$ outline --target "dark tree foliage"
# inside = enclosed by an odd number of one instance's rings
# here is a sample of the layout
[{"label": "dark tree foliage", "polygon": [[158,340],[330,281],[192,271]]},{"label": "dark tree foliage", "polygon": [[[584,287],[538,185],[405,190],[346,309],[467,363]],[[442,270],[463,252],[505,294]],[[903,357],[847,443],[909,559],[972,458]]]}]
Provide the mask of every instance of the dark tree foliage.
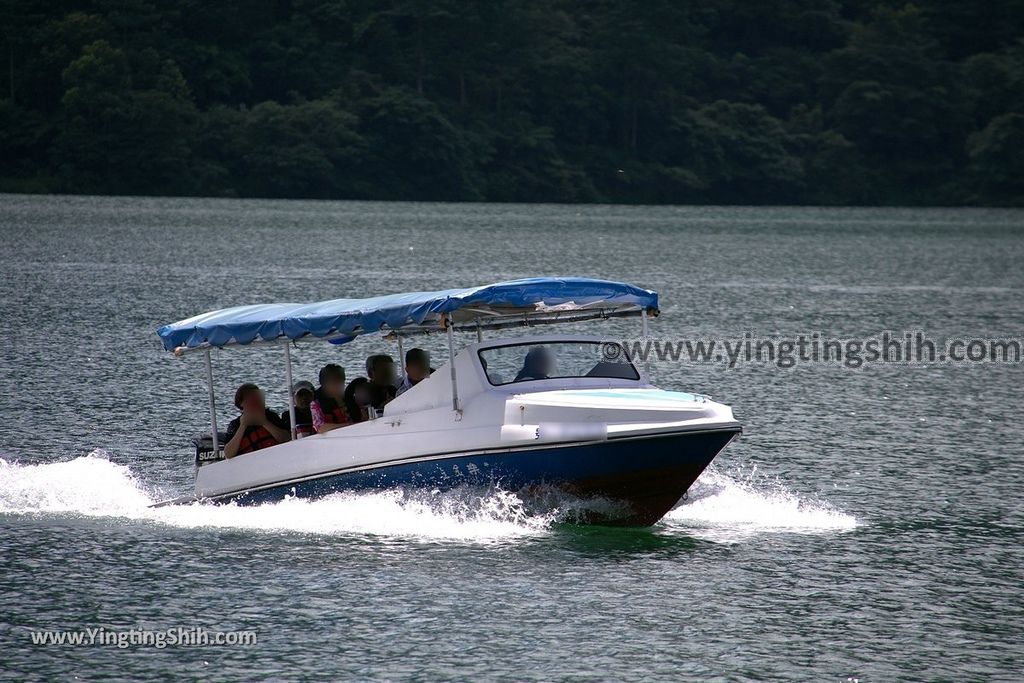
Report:
[{"label": "dark tree foliage", "polygon": [[178,0],[0,0],[0,191],[286,197],[578,202],[1024,205],[1024,0],[922,0],[917,4],[888,0],[643,0]]}]

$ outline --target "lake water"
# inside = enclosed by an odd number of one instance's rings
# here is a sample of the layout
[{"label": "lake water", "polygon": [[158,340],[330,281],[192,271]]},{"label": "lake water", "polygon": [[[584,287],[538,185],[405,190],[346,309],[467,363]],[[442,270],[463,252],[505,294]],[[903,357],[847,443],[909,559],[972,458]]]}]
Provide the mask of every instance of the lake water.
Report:
[{"label": "lake water", "polygon": [[[258,301],[299,301],[478,284],[531,275],[581,275],[624,280],[659,290],[663,308],[651,331],[661,339],[812,334],[848,339],[920,329],[935,339],[1024,336],[1024,212],[975,210],[715,208],[315,202],[0,196],[0,680],[258,679],[561,680],[1017,680],[1024,667],[1024,564],[1022,364],[796,365],[655,362],[650,373],[661,387],[700,391],[732,406],[746,431],[695,484],[686,501],[650,530],[578,527],[526,512],[514,494],[466,490],[446,495],[391,491],[246,508],[201,506],[149,509],[150,503],[190,492],[193,474],[190,438],[209,424],[201,357],[176,359],[161,350],[155,328],[205,310]],[[92,629],[256,631],[257,645],[189,647],[33,645],[32,632]],[[266,387],[271,406],[285,406],[282,353],[264,348],[213,354],[222,425],[229,419],[232,387],[251,378]],[[311,379],[327,359],[341,361],[355,377],[366,354],[388,344],[365,339],[345,348],[306,343],[293,354],[297,376]],[[593,324],[585,330],[618,338],[639,334],[635,320]]]}]

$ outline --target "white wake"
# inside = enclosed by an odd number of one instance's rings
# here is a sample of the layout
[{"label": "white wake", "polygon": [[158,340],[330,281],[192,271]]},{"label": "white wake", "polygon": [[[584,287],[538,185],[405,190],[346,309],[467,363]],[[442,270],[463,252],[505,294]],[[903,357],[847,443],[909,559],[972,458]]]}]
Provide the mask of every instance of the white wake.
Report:
[{"label": "white wake", "polygon": [[[339,535],[361,535],[482,542],[546,535],[578,511],[579,501],[551,499],[551,509],[539,512],[535,503],[527,504],[518,495],[498,489],[462,489],[448,492],[394,489],[364,492],[342,492],[317,500],[293,499],[253,506],[219,505],[201,503],[153,508],[149,506],[166,495],[145,484],[126,466],[111,462],[102,450],[64,462],[27,465],[0,460],[0,515],[64,515],[117,518],[184,528],[227,528]],[[655,527],[655,533],[683,533],[711,539],[729,541],[760,533],[782,531],[809,532],[845,530],[858,526],[855,518],[823,502],[805,502],[777,482],[757,475],[756,470],[744,475],[729,475],[710,468],[691,488],[689,496]]]},{"label": "white wake", "polygon": [[513,494],[499,490],[446,492],[389,490],[339,493],[314,501],[294,498],[255,506],[221,505],[198,503],[151,508],[160,497],[140,482],[128,467],[109,461],[100,450],[87,456],[53,464],[21,465],[0,459],[0,514],[65,514],[92,517],[124,518],[188,528],[237,528],[272,531],[289,531],[337,535],[354,534],[484,541],[546,533],[554,521],[550,517],[528,514],[522,501]]},{"label": "white wake", "polygon": [[665,516],[662,523],[670,528],[684,528],[690,533],[715,540],[737,540],[761,533],[782,532],[811,533],[849,530],[858,526],[857,519],[824,501],[803,499],[793,493],[779,480],[760,474],[755,465],[746,471],[737,470],[728,475],[712,466],[695,483],[684,500]]}]

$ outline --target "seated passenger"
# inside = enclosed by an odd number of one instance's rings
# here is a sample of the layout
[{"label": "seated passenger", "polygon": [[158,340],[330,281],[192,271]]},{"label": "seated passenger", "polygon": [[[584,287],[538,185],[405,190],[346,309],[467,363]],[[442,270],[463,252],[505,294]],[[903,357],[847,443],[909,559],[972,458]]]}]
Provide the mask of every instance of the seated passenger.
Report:
[{"label": "seated passenger", "polygon": [[515,378],[513,382],[547,379],[554,367],[554,358],[550,350],[542,346],[534,346],[528,351],[524,359],[524,363],[522,368]]},{"label": "seated passenger", "polygon": [[346,408],[349,419],[352,423],[356,423],[365,421],[369,419],[368,410],[371,403],[371,391],[369,381],[363,377],[357,377],[350,383],[345,391],[344,398],[344,404]]},{"label": "seated passenger", "polygon": [[234,400],[236,407],[242,411],[240,416],[229,423],[226,434],[227,441],[224,447],[225,458],[231,458],[282,443],[290,440],[289,430],[275,413],[266,408],[264,395],[257,385],[250,383],[244,383],[237,389]]},{"label": "seated passenger", "polygon": [[316,390],[311,406],[312,422],[314,428],[317,433],[325,433],[341,427],[347,426],[351,421],[346,410],[344,402],[345,392],[345,374],[342,367],[332,363],[324,366],[319,373],[320,388]]},{"label": "seated passenger", "polygon": [[413,348],[408,351],[405,356],[405,376],[400,384],[397,388],[396,396],[399,396],[410,389],[421,381],[429,376],[431,372],[429,355],[425,350],[418,348]]},{"label": "seated passenger", "polygon": [[369,383],[371,406],[378,411],[383,410],[385,405],[396,396],[394,360],[387,354],[375,354],[367,358],[366,366]]},{"label": "seated passenger", "polygon": [[[293,384],[293,397],[296,422],[295,431],[296,438],[302,438],[316,433],[313,424],[311,408],[311,404],[314,398],[314,388],[311,382],[303,380]],[[281,419],[291,433],[290,411],[286,409],[281,412]]]}]

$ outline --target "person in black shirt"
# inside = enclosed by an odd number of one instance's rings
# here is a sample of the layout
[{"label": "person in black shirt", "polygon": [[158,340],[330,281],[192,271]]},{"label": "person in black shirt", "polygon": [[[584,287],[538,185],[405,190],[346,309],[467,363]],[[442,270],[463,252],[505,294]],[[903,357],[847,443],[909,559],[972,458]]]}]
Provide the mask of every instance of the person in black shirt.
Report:
[{"label": "person in black shirt", "polygon": [[357,377],[350,382],[344,393],[344,404],[351,423],[358,423],[368,420],[368,409],[370,406],[371,390],[370,383],[365,377]]},{"label": "person in black shirt", "polygon": [[387,403],[397,395],[397,389],[395,382],[395,369],[394,360],[387,354],[374,354],[367,359],[366,365],[370,394],[370,404],[376,411],[382,411]]},{"label": "person in black shirt", "polygon": [[345,373],[343,368],[336,364],[331,363],[324,366],[319,373],[320,386],[315,392],[311,407],[313,427],[317,433],[325,433],[346,426],[351,423],[349,416],[344,403],[345,391]]},{"label": "person in black shirt", "polygon": [[400,395],[407,391],[420,382],[430,376],[433,370],[430,366],[430,358],[428,353],[424,349],[418,348],[413,348],[406,352],[405,359],[405,376],[397,389],[396,395]]},{"label": "person in black shirt", "polygon": [[227,429],[227,441],[224,447],[224,454],[227,459],[286,442],[290,440],[289,430],[275,413],[267,409],[263,393],[257,385],[250,383],[240,385],[236,392],[234,403],[241,412],[240,416],[231,421]]},{"label": "person in black shirt", "polygon": [[554,367],[554,357],[548,348],[541,346],[536,346],[529,349],[524,359],[524,363],[522,368],[515,378],[513,382],[547,379]]},{"label": "person in black shirt", "polygon": [[[315,433],[311,408],[311,404],[314,398],[314,388],[311,382],[300,380],[293,385],[293,395],[296,423],[295,432],[296,438],[301,438]],[[289,409],[284,409],[279,417],[291,434],[291,422]]]}]

